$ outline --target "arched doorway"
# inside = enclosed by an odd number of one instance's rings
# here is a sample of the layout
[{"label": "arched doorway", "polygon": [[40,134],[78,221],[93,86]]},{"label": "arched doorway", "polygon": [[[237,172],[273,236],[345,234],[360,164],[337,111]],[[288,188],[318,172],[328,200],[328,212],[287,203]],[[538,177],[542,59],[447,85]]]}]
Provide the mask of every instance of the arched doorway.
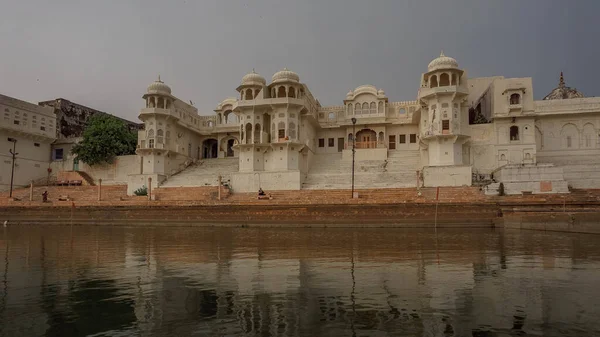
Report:
[{"label": "arched doorway", "polygon": [[204,159],[217,158],[218,156],[218,141],[215,139],[207,139],[203,141],[202,146],[202,158]]},{"label": "arched doorway", "polygon": [[361,149],[372,148],[376,148],[377,146],[377,135],[375,131],[370,129],[363,129],[359,131],[358,131],[356,135],[356,148]]},{"label": "arched doorway", "polygon": [[234,157],[235,153],[234,154],[233,146],[237,145],[239,143],[238,139],[232,136],[228,136],[228,137],[222,139],[221,142],[221,150],[225,153],[225,157]]}]

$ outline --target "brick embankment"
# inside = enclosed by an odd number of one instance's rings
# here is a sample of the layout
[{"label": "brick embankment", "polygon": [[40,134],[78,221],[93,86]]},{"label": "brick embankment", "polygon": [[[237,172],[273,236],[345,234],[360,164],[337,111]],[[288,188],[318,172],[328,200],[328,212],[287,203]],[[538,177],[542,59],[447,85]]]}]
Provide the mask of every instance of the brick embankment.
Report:
[{"label": "brick embankment", "polygon": [[437,217],[435,204],[373,204],[355,205],[343,204],[341,205],[238,205],[234,206],[228,205],[184,206],[149,206],[99,207],[95,206],[83,207],[10,207],[0,208],[0,219],[8,219],[11,223],[80,224],[143,225],[153,224],[162,225],[232,225],[303,226],[309,225],[322,226],[369,226],[380,227],[391,226],[424,227],[433,226],[436,222],[439,227],[492,227],[497,216],[497,210],[494,206],[443,204],[438,206]]},{"label": "brick embankment", "polygon": [[[102,186],[102,200],[98,202],[98,186],[58,186],[34,188],[33,201],[29,201],[29,189],[15,190],[13,194],[19,201],[8,200],[8,193],[0,193],[0,220],[25,223],[146,224],[150,223],[215,225],[220,224],[267,224],[272,226],[300,224],[385,226],[392,225],[415,226],[428,226],[436,223],[440,226],[485,226],[502,225],[501,217],[537,216],[543,220],[552,212],[575,213],[600,213],[600,190],[579,190],[563,195],[533,195],[497,197],[485,195],[476,187],[439,188],[424,188],[418,191],[414,188],[358,190],[360,198],[352,200],[350,190],[266,191],[274,196],[272,200],[258,200],[256,193],[231,193],[223,187],[219,201],[217,187],[198,187],[160,188],[152,191],[153,199],[126,195],[126,186]],[[528,217],[506,221],[508,228],[526,228]],[[41,195],[47,189],[51,201],[43,204]],[[57,201],[58,196],[68,196],[70,201]]]}]

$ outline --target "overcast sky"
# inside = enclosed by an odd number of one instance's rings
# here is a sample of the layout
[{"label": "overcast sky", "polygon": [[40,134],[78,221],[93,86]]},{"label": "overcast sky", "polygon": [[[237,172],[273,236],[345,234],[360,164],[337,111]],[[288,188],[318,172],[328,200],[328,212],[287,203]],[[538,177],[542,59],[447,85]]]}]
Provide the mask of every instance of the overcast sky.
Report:
[{"label": "overcast sky", "polygon": [[363,84],[372,84],[385,90],[391,101],[415,99],[421,74],[442,49],[446,55],[454,57],[470,77],[501,75],[508,77],[533,77],[535,98],[540,99],[558,84],[559,72],[564,71],[567,85],[577,88],[587,96],[600,96],[600,25],[596,22],[600,9],[600,0],[459,0],[415,1],[343,0],[250,0],[244,1],[200,0],[0,0],[2,15],[0,22],[0,93],[34,102],[60,97],[136,121],[139,110],[144,104],[141,98],[146,88],[159,75],[172,88],[173,94],[184,101],[193,100],[202,114],[209,114],[223,98],[237,95],[235,91],[243,76],[254,68],[269,81],[274,72],[285,67],[295,71],[322,105],[340,105],[349,90]]}]

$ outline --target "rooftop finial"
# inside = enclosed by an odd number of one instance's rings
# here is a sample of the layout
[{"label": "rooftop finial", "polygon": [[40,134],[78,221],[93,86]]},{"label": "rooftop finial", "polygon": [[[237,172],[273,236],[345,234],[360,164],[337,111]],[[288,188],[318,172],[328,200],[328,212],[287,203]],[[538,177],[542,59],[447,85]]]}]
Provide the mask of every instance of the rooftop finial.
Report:
[{"label": "rooftop finial", "polygon": [[160,73],[158,76],[158,82],[163,82],[161,80]]},{"label": "rooftop finial", "polygon": [[562,70],[560,74],[559,87],[564,87],[565,85],[564,78]]},{"label": "rooftop finial", "polygon": [[444,52],[443,54],[443,49],[440,54],[440,57],[445,57]]},{"label": "rooftop finial", "polygon": [[253,72],[255,75],[256,71],[255,73],[255,68],[253,68],[252,70],[252,74]]}]

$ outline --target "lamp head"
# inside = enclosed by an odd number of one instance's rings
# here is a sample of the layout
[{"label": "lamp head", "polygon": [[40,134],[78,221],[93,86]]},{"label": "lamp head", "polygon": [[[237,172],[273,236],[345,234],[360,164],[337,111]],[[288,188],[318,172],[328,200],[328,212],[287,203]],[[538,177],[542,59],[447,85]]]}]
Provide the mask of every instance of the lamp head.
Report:
[{"label": "lamp head", "polygon": [[357,119],[353,117],[352,119],[351,117],[352,124],[355,125],[357,121]]}]

